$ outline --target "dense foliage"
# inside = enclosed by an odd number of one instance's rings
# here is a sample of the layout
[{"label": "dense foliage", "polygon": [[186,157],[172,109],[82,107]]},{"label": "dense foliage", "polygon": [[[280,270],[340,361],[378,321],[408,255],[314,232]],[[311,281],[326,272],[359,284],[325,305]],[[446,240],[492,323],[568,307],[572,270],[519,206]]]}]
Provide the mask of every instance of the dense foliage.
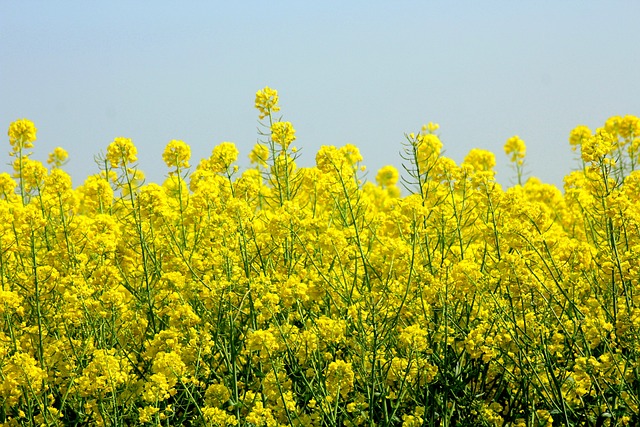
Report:
[{"label": "dense foliage", "polygon": [[580,155],[581,166],[565,178],[564,192],[535,178],[523,180],[524,142],[515,136],[504,145],[516,172],[518,184],[505,190],[494,179],[495,155],[474,148],[460,165],[441,155],[442,144],[432,123],[407,136],[403,149],[407,196],[401,196],[398,171],[389,165],[378,172],[375,183],[361,183],[361,156],[356,146],[321,147],[314,168],[297,168],[294,126],[274,115],[279,109],[277,92],[266,87],[255,96],[264,132],[249,157],[254,167],[241,173],[234,164],[239,153],[233,143],[223,142],[192,171],[188,144],[171,140],[162,156],[170,170],[164,184],[147,183],[135,165],[138,152],[130,139],[116,137],[99,160],[99,172],[75,189],[63,167],[67,154],[60,147],[50,155],[48,167],[30,158],[37,131],[29,120],[14,121],[9,128],[13,173],[0,174],[0,419],[6,425],[373,426],[484,426],[619,425],[638,423],[640,387],[640,235],[640,172],[636,170],[640,148],[640,119],[630,116],[612,118],[594,132],[581,125],[570,134],[570,142]]}]

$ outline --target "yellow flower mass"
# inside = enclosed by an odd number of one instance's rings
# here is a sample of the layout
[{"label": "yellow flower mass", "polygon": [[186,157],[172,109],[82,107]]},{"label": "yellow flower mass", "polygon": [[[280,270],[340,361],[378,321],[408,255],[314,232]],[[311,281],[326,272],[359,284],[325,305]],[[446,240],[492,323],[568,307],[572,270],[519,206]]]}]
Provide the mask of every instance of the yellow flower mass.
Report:
[{"label": "yellow flower mass", "polygon": [[175,167],[180,169],[189,167],[189,161],[191,157],[191,152],[190,148],[187,144],[182,141],[178,140],[172,140],[166,146],[162,156],[165,163],[168,167]]},{"label": "yellow flower mass", "polygon": [[255,107],[260,111],[259,118],[260,120],[280,110],[278,103],[279,99],[277,91],[268,87],[266,87],[256,93],[255,102]]},{"label": "yellow flower mass", "polygon": [[511,162],[522,162],[522,160],[526,155],[526,147],[524,141],[517,136],[513,136],[507,140],[504,147],[504,151],[509,158]]},{"label": "yellow flower mass", "polygon": [[614,116],[595,131],[580,125],[569,134],[569,145],[580,153],[575,171],[567,176],[562,190],[523,175],[526,146],[518,136],[507,139],[503,150],[516,171],[517,185],[505,189],[495,181],[496,155],[474,147],[460,164],[444,156],[437,123],[405,136],[403,177],[393,165],[382,167],[372,183],[365,180],[362,155],[355,145],[321,147],[311,167],[298,167],[294,125],[272,115],[280,110],[277,91],[266,87],[256,93],[260,140],[249,154],[253,168],[239,172],[237,146],[222,141],[191,170],[191,149],[185,141],[171,140],[161,154],[168,169],[164,183],[147,183],[136,165],[138,153],[132,139],[114,138],[93,174],[76,187],[63,167],[69,154],[59,146],[49,155],[48,166],[31,157],[37,128],[24,118],[9,125],[10,173],[0,173],[0,425],[193,426],[470,426],[637,425],[640,421],[640,158],[640,120],[633,116]]},{"label": "yellow flower mass", "polygon": [[17,151],[22,148],[33,148],[33,143],[36,139],[36,134],[37,130],[35,127],[34,123],[27,119],[19,119],[12,123],[11,124],[8,131],[9,141],[13,148]]},{"label": "yellow flower mass", "polygon": [[130,138],[118,137],[107,147],[106,159],[110,162],[112,168],[117,168],[137,161],[137,149]]}]

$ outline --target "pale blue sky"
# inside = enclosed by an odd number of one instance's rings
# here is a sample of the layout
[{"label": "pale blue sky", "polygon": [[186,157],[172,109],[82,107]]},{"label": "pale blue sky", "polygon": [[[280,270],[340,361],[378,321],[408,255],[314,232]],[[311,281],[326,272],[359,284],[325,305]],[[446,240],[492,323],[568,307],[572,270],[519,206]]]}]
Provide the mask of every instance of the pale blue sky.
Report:
[{"label": "pale blue sky", "polygon": [[[611,115],[640,114],[640,2],[632,1],[300,1],[268,1],[210,2],[198,1],[0,1],[0,123],[4,136],[10,122],[23,116],[34,121],[38,129],[35,158],[44,160],[53,148],[61,145],[71,153],[67,168],[77,186],[98,170],[92,159],[117,136],[131,137],[139,150],[140,166],[151,182],[161,182],[167,172],[160,155],[170,139],[182,139],[192,147],[194,165],[222,141],[234,141],[241,152],[241,166],[248,165],[247,155],[257,139],[257,112],[253,106],[255,92],[267,84],[279,91],[284,119],[293,122],[297,132],[301,166],[310,166],[320,145],[356,144],[361,150],[372,181],[378,168],[389,163],[401,169],[399,153],[405,132],[417,131],[427,121],[439,122],[446,155],[460,162],[471,148],[489,149],[498,155],[498,181],[509,185],[513,176],[502,148],[507,138],[517,133],[528,144],[528,171],[544,181],[562,186],[562,178],[577,165],[567,143],[569,131],[580,123],[597,128]],[[1,171],[8,171],[9,156],[4,154]],[[5,135],[5,153],[10,149]]]}]

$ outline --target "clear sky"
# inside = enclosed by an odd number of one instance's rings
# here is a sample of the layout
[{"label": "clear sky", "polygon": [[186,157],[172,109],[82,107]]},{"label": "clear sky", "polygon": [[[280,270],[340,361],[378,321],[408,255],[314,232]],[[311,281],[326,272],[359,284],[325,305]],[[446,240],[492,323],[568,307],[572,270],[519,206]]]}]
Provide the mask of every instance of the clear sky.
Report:
[{"label": "clear sky", "polygon": [[509,136],[519,135],[528,145],[528,172],[560,187],[564,176],[578,165],[567,141],[570,130],[580,124],[598,128],[610,115],[640,115],[640,2],[634,1],[313,1],[34,1],[0,0],[0,124],[6,142],[0,171],[10,171],[6,130],[12,121],[26,116],[39,128],[34,157],[43,161],[54,147],[61,146],[71,154],[67,169],[77,186],[98,170],[93,159],[117,136],[131,137],[139,150],[139,166],[151,182],[162,182],[167,172],[160,155],[170,139],[181,139],[192,146],[193,166],[220,142],[233,141],[240,151],[240,166],[248,165],[247,155],[257,139],[257,112],[253,106],[256,91],[267,85],[279,91],[283,116],[296,127],[302,167],[312,165],[319,146],[353,144],[359,146],[372,181],[378,168],[389,163],[401,168],[400,150],[405,133],[416,131],[430,120],[439,124],[446,155],[460,162],[472,147],[496,152],[498,180],[506,186],[514,181],[502,148]]}]

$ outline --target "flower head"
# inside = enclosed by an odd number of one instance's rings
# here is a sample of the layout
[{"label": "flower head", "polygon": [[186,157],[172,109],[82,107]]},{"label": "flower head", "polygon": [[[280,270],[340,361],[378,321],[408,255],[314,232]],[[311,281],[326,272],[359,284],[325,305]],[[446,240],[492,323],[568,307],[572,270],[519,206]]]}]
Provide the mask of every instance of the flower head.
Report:
[{"label": "flower head", "polygon": [[348,363],[342,360],[339,360],[329,363],[326,374],[326,387],[328,392],[333,396],[337,395],[339,393],[344,399],[354,386],[354,372],[351,363]]},{"label": "flower head", "polygon": [[598,129],[595,135],[589,137],[582,141],[581,150],[581,158],[586,163],[594,163],[604,159],[606,157],[614,152],[617,142],[615,137],[604,129]]},{"label": "flower head", "polygon": [[207,169],[217,173],[229,172],[233,164],[237,159],[239,152],[234,143],[230,142],[222,142],[213,149],[211,157],[208,160]]},{"label": "flower head", "polygon": [[428,170],[437,160],[441,153],[443,145],[439,137],[434,134],[428,133],[430,134],[409,135],[414,137],[417,150],[417,162],[421,170]]},{"label": "flower head", "polygon": [[265,167],[267,163],[266,163],[269,157],[269,152],[268,147],[263,144],[257,143],[249,154],[249,158],[252,164],[253,164]]},{"label": "flower head", "polygon": [[388,187],[393,186],[398,182],[399,176],[398,170],[394,166],[388,165],[381,168],[378,172],[376,176],[376,181],[380,186],[384,187]]},{"label": "flower head", "polygon": [[22,148],[33,148],[33,143],[36,139],[36,134],[37,130],[33,122],[27,119],[19,119],[10,124],[8,132],[10,143],[13,147],[15,152]]},{"label": "flower head", "polygon": [[129,164],[137,161],[137,149],[130,138],[118,137],[107,147],[107,160],[111,163],[111,167],[115,168]]},{"label": "flower head", "polygon": [[53,152],[50,153],[47,162],[48,164],[52,164],[54,168],[58,168],[63,165],[68,158],[68,154],[67,151],[60,147],[56,147]]},{"label": "flower head", "polygon": [[188,162],[191,156],[191,151],[189,145],[180,140],[171,140],[167,145],[162,155],[164,161],[168,167],[184,168],[188,168],[189,164]]},{"label": "flower head", "polygon": [[277,122],[273,124],[271,130],[272,132],[271,137],[274,142],[279,145],[285,150],[296,138],[295,134],[295,130],[290,122]]},{"label": "flower head", "polygon": [[526,146],[524,142],[518,135],[512,137],[507,140],[504,146],[504,150],[507,155],[510,156],[510,161],[515,163],[516,162],[521,164],[526,154]]},{"label": "flower head", "polygon": [[582,144],[583,141],[591,137],[592,133],[590,129],[587,126],[581,125],[573,129],[570,134],[569,141],[573,151],[575,151],[578,146]]},{"label": "flower head", "polygon": [[422,126],[422,132],[432,134],[440,128],[439,124],[431,122],[430,122],[427,124]]},{"label": "flower head", "polygon": [[477,171],[491,171],[496,164],[495,155],[491,152],[486,150],[478,149],[471,149],[467,155],[464,160],[464,163],[467,164]]},{"label": "flower head", "polygon": [[256,93],[255,106],[260,112],[259,118],[262,119],[274,112],[280,111],[280,107],[278,105],[278,95],[276,90],[272,89],[267,86],[261,90]]}]

